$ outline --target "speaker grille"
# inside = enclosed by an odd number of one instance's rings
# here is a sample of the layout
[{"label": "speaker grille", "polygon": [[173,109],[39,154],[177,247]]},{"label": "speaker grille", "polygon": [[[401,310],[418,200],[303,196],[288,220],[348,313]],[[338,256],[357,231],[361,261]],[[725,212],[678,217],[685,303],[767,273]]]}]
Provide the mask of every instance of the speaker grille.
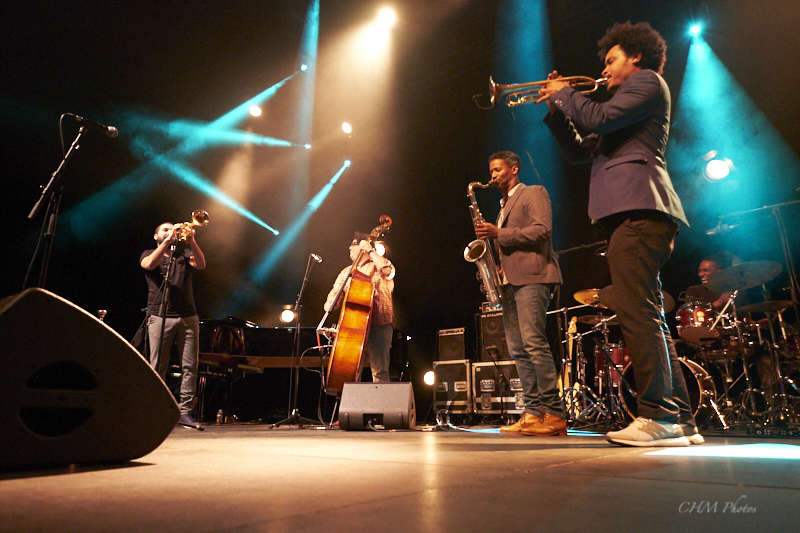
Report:
[{"label": "speaker grille", "polygon": [[466,358],[465,353],[465,328],[453,328],[455,329],[440,330],[438,333],[438,355],[437,359],[441,361],[462,360]]},{"label": "speaker grille", "polygon": [[[512,359],[508,351],[505,335],[501,311],[494,311],[492,312],[479,314],[478,319],[480,323],[480,345],[479,360],[482,362],[492,361],[493,359],[506,360]],[[486,348],[494,346],[497,349],[490,355]]]}]

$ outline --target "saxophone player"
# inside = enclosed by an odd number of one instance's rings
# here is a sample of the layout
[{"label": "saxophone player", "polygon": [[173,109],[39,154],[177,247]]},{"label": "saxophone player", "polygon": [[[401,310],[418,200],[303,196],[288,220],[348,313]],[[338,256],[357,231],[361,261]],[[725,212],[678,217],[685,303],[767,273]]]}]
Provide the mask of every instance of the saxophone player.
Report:
[{"label": "saxophone player", "polygon": [[508,349],[515,362],[522,385],[525,411],[516,423],[501,427],[500,432],[537,436],[566,435],[565,413],[557,386],[557,374],[554,360],[545,331],[546,312],[554,287],[563,281],[551,242],[552,228],[552,213],[549,195],[543,186],[527,186],[519,181],[520,157],[511,151],[501,151],[490,156],[489,167],[492,178],[502,193],[501,208],[496,224],[485,223],[475,226],[476,236],[481,239],[495,239],[499,249],[502,280],[503,321]]}]

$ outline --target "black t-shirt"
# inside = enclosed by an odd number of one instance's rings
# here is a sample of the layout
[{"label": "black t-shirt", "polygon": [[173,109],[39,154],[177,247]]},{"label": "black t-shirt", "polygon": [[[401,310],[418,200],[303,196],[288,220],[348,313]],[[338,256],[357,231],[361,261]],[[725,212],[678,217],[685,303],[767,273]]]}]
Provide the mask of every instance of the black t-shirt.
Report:
[{"label": "black t-shirt", "polygon": [[[189,262],[193,254],[189,248],[179,246],[174,253],[175,258],[170,276],[171,280],[166,317],[184,317],[197,315],[194,302],[192,280],[194,269]],[[159,316],[162,299],[161,287],[170,259],[164,255],[158,267],[152,270],[145,270],[145,275],[148,287],[148,298],[147,303],[151,316]],[[140,261],[152,253],[154,249],[143,251]]]}]

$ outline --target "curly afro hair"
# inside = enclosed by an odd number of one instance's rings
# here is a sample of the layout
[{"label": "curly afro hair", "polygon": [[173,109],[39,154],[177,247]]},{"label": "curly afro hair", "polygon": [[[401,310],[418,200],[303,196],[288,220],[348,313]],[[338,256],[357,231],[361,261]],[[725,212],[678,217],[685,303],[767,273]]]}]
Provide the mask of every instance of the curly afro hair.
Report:
[{"label": "curly afro hair", "polygon": [[599,50],[598,55],[603,60],[611,48],[618,44],[626,56],[634,56],[641,53],[642,58],[638,65],[644,69],[649,69],[661,74],[666,60],[666,43],[659,33],[646,22],[633,24],[629,21],[624,23],[617,23],[607,30],[605,36],[598,41]]}]

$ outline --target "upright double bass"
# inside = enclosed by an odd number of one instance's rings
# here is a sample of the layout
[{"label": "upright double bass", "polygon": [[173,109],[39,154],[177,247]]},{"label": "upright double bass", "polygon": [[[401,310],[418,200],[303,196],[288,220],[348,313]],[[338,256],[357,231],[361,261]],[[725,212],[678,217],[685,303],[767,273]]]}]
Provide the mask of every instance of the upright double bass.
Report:
[{"label": "upright double bass", "polygon": [[[347,286],[337,327],[336,337],[331,352],[328,368],[325,389],[327,394],[337,396],[342,392],[344,383],[358,381],[363,364],[364,352],[369,331],[375,290],[371,277],[364,274],[356,268],[361,261],[364,253],[362,249],[350,269],[350,284],[344,283],[340,292]],[[374,242],[388,231],[392,223],[391,217],[383,214],[379,219],[380,225],[374,228],[368,238],[370,243]],[[339,295],[333,301],[338,301]]]}]

